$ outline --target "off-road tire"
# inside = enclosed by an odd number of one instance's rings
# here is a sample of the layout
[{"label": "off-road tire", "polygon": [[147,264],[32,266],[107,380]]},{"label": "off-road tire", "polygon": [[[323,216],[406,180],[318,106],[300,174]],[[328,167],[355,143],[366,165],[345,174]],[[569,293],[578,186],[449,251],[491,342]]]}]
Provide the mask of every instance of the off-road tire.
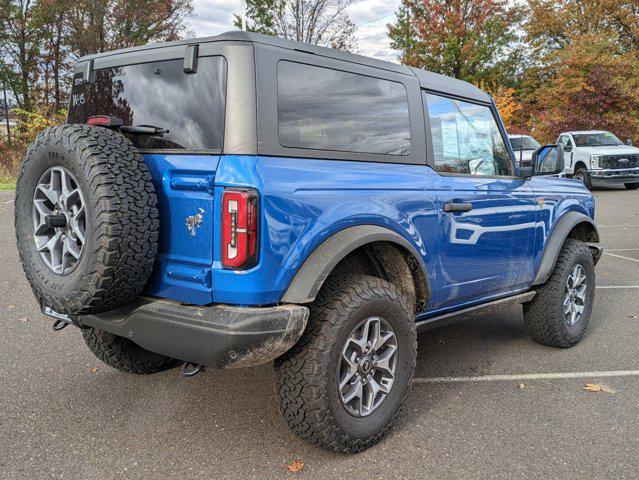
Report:
[{"label": "off-road tire", "polygon": [[[577,344],[582,338],[586,330],[592,310],[595,296],[595,273],[593,259],[588,247],[584,242],[574,239],[567,239],[560,252],[554,269],[547,282],[536,289],[536,294],[532,301],[524,304],[524,324],[529,335],[535,342],[544,345],[562,348],[568,348]],[[581,264],[585,271],[587,280],[586,300],[583,314],[576,324],[572,326],[567,323],[564,315],[563,304],[567,279],[572,269],[577,263]]]},{"label": "off-road tire", "polygon": [[579,168],[575,173],[572,177],[579,180],[590,190],[592,190],[592,183],[591,178],[587,169],[583,168]]},{"label": "off-road tire", "polygon": [[639,183],[625,183],[624,185],[626,189],[631,190],[635,190],[639,189]]},{"label": "off-road tire", "polygon": [[[414,316],[405,296],[398,291],[394,285],[374,277],[363,275],[340,275],[329,279],[324,285],[312,307],[308,326],[301,339],[291,350],[275,361],[276,377],[276,392],[279,408],[287,425],[300,437],[315,445],[338,452],[351,453],[362,451],[376,444],[384,437],[399,414],[410,385],[416,362],[417,343]],[[338,367],[343,345],[351,332],[361,320],[376,314],[389,321],[397,337],[398,359],[395,381],[389,394],[379,408],[366,417],[355,417],[348,412],[341,402],[338,390]]]},{"label": "off-road tire", "polygon": [[[36,297],[42,306],[48,306],[61,313],[74,314],[97,312],[111,309],[128,303],[140,294],[152,271],[158,244],[159,220],[156,197],[150,175],[143,159],[129,140],[119,133],[105,128],[82,125],[62,125],[48,128],[38,135],[28,149],[19,170],[15,203],[15,223],[18,249],[23,268]],[[77,181],[84,197],[86,212],[86,238],[82,253],[74,270],[66,275],[57,274],[49,268],[38,252],[34,243],[33,206],[34,191],[44,171],[57,166],[68,170]]]},{"label": "off-road tire", "polygon": [[128,339],[114,335],[105,331],[91,328],[86,328],[81,330],[85,343],[98,359],[110,367],[129,373],[142,374],[151,374],[161,372],[176,367],[179,362],[171,358],[145,350]]}]

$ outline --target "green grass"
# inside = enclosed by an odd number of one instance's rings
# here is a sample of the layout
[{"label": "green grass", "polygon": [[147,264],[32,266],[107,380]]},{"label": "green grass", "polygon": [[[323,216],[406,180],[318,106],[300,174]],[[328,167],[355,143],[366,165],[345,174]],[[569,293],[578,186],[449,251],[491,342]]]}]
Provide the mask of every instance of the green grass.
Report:
[{"label": "green grass", "polygon": [[15,188],[15,178],[10,176],[8,176],[0,175],[0,190],[14,190]]}]

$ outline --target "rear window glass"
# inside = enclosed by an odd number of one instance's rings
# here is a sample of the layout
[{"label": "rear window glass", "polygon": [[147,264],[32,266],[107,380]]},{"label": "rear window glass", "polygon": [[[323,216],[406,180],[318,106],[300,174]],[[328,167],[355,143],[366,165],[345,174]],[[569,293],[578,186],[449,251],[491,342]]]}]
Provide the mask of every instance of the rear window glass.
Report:
[{"label": "rear window glass", "polygon": [[161,137],[137,135],[130,136],[137,148],[153,149],[220,150],[223,145],[226,81],[226,60],[222,57],[204,57],[199,59],[197,73],[188,75],[183,72],[183,60],[173,60],[95,70],[95,83],[80,84],[81,75],[77,76],[72,89],[69,114],[69,123],[85,123],[89,117],[96,115],[107,115],[120,118],[125,125],[150,125],[170,131]]},{"label": "rear window glass", "polygon": [[409,113],[406,89],[401,83],[325,68],[283,61],[278,64],[278,111],[280,143],[285,147],[406,156],[410,154],[411,148]]}]

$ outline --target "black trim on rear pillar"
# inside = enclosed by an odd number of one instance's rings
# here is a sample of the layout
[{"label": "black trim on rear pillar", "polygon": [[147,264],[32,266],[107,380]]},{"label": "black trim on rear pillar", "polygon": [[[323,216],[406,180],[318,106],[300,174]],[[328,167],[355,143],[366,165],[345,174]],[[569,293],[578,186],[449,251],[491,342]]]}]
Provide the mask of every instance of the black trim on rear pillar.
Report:
[{"label": "black trim on rear pillar", "polygon": [[307,306],[285,305],[263,308],[253,308],[216,305],[205,307],[187,306],[170,301],[144,299],[133,305],[98,314],[80,316],[78,320],[82,325],[99,329],[127,338],[147,350],[178,359],[217,368],[233,368],[257,365],[271,361],[283,354],[295,344],[305,329],[309,313]]}]

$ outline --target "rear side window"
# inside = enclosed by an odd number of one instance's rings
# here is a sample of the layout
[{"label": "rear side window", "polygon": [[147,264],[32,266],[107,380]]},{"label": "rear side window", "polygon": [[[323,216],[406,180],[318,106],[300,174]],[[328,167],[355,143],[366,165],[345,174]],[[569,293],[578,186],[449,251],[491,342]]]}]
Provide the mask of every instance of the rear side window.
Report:
[{"label": "rear side window", "polygon": [[199,59],[197,74],[187,74],[183,73],[183,60],[173,60],[95,70],[95,83],[83,84],[79,81],[82,75],[76,76],[72,90],[69,114],[69,123],[85,123],[89,117],[96,115],[107,115],[120,118],[127,125],[151,125],[170,131],[162,137],[136,135],[131,137],[136,147],[143,149],[155,149],[220,150],[223,146],[226,82],[226,60],[222,57],[204,57]]},{"label": "rear side window", "polygon": [[411,151],[410,125],[406,88],[400,83],[336,70],[284,61],[278,63],[278,104],[279,138],[282,147],[407,156]]},{"label": "rear side window", "polygon": [[430,94],[425,94],[427,102],[434,152],[435,170],[445,173],[497,176],[502,175],[512,176],[512,165],[509,153],[490,107]]}]

